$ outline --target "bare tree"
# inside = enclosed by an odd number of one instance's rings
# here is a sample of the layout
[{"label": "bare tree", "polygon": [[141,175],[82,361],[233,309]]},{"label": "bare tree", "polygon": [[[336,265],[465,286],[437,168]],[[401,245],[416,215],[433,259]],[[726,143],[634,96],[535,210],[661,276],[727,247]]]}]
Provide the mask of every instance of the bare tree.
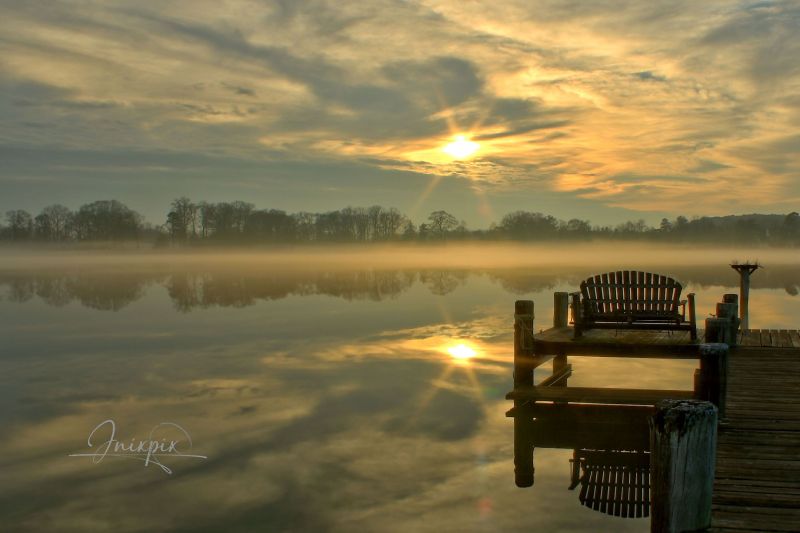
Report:
[{"label": "bare tree", "polygon": [[33,220],[30,213],[24,210],[11,210],[6,212],[6,219],[8,226],[7,232],[8,231],[11,239],[16,241],[29,239],[33,233]]},{"label": "bare tree", "polygon": [[442,210],[431,212],[428,218],[430,223],[428,229],[432,236],[436,238],[442,238],[446,236],[446,234],[452,231],[458,227],[459,221],[451,214]]}]

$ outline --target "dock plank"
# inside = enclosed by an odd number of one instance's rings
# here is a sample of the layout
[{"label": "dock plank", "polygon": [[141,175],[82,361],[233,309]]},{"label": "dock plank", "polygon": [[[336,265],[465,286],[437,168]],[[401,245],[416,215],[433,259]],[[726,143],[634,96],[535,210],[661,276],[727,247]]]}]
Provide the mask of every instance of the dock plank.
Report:
[{"label": "dock plank", "polygon": [[788,330],[783,329],[779,331],[780,345],[781,348],[791,348],[792,344],[790,334]]},{"label": "dock plank", "polygon": [[751,347],[760,346],[760,333],[754,330],[747,330],[740,333],[740,345],[745,346]]},{"label": "dock plank", "polygon": [[[621,357],[662,357],[666,354],[678,358],[695,359],[697,355],[697,341],[692,341],[689,331],[629,330],[597,329],[585,331],[580,339],[574,339],[574,329],[569,327],[547,329],[534,336],[534,351],[540,355],[558,354]],[[702,331],[697,334],[702,338]]]},{"label": "dock plank", "polygon": [[790,330],[790,335],[792,343],[792,347],[795,348],[800,348],[800,331],[796,330],[792,330],[791,332]]}]

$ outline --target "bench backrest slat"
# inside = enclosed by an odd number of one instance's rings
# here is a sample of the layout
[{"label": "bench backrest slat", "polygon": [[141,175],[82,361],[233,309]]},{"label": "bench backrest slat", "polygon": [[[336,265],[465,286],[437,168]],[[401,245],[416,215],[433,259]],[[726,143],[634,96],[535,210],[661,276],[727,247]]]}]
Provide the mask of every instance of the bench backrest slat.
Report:
[{"label": "bench backrest slat", "polygon": [[617,271],[598,274],[588,278],[581,283],[581,290],[584,300],[584,310],[592,315],[659,316],[677,316],[682,285],[672,278],[662,275],[638,271]]}]

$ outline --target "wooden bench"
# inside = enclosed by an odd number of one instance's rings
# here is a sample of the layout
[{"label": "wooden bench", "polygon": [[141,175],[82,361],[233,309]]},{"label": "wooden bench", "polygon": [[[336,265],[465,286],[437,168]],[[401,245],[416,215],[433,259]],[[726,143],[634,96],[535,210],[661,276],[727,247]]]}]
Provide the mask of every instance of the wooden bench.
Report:
[{"label": "wooden bench", "polygon": [[[653,273],[636,271],[617,271],[592,276],[583,281],[580,286],[580,291],[572,294],[572,309],[575,338],[579,338],[583,331],[596,328],[615,329],[690,330],[692,340],[697,339],[694,293],[688,294],[686,300],[680,300],[682,285],[670,277]],[[689,316],[687,321],[686,314],[687,301],[688,299]]]}]

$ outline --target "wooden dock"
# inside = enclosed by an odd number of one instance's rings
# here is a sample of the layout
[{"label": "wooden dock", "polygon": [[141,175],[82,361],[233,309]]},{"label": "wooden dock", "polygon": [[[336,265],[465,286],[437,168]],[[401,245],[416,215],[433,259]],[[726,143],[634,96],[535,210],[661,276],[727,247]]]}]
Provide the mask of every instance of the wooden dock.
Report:
[{"label": "wooden dock", "polygon": [[[727,532],[800,531],[800,330],[748,330],[737,334],[738,345],[731,348],[728,355],[726,385],[724,389],[724,415],[719,422],[712,506],[712,531]],[[515,369],[519,374],[514,389],[506,397],[515,401],[515,407],[509,413],[536,402],[651,405],[665,398],[698,398],[699,391],[659,391],[612,389],[569,388],[566,383],[572,372],[567,356],[580,355],[603,357],[639,357],[699,359],[700,341],[692,341],[688,332],[590,330],[574,340],[572,327],[555,327],[535,334],[528,341],[520,334],[519,357],[515,357]],[[535,386],[527,378],[527,369],[536,367],[553,360],[553,376]]]},{"label": "wooden dock", "polygon": [[712,506],[712,530],[723,532],[764,531],[800,532],[800,332],[783,330],[748,330],[737,348],[731,349],[728,366],[728,382],[726,402],[726,417],[721,421],[718,432],[717,458]]}]

